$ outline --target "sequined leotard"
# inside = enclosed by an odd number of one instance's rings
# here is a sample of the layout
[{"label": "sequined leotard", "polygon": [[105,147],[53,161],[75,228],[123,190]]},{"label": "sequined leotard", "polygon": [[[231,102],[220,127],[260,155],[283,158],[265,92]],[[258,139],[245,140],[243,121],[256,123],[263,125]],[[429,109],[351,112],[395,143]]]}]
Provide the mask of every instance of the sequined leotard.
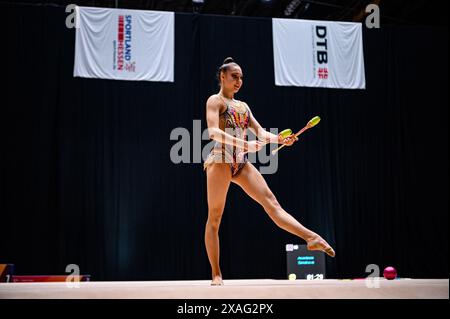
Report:
[{"label": "sequined leotard", "polygon": [[[251,114],[245,103],[238,101],[235,102],[246,109],[244,112],[239,112],[237,108],[223,99],[227,108],[219,117],[219,127],[227,133],[235,137],[243,140],[247,140],[247,131]],[[210,163],[229,163],[231,170],[232,176],[236,175],[245,164],[248,161],[247,156],[243,149],[235,146],[222,143],[216,141],[216,142],[211,152],[206,159],[204,163],[204,168],[205,170]]]}]

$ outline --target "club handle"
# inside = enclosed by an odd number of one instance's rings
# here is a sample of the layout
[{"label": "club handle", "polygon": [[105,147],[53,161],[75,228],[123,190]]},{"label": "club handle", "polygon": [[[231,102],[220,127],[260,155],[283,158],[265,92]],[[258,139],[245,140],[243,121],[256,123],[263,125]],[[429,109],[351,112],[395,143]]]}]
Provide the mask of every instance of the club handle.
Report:
[{"label": "club handle", "polygon": [[274,155],[280,150],[284,147],[287,146],[283,144],[283,145],[272,151],[272,155]]},{"label": "club handle", "polygon": [[[311,127],[308,122],[308,124],[306,126],[293,136],[296,138]],[[280,150],[287,145],[284,144],[283,145],[272,151],[272,155],[274,155]]]}]

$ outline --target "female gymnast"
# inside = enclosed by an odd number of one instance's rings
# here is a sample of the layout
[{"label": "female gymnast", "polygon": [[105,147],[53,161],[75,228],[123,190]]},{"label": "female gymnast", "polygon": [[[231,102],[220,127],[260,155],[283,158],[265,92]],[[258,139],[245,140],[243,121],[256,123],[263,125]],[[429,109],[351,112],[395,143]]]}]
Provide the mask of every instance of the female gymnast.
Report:
[{"label": "female gymnast", "polygon": [[[321,236],[305,227],[283,209],[270,189],[259,171],[247,159],[247,152],[258,152],[266,143],[284,144],[289,147],[298,139],[291,135],[286,138],[271,133],[265,130],[252,115],[250,108],[245,102],[235,100],[234,96],[241,88],[243,81],[242,68],[231,58],[226,58],[218,71],[218,79],[220,83],[220,92],[209,97],[206,106],[206,116],[209,134],[210,138],[216,141],[213,149],[204,162],[207,178],[208,217],[205,230],[205,244],[212,271],[212,280],[211,285],[223,285],[223,281],[219,263],[219,238],[218,233],[230,182],[237,184],[253,199],[260,204],[277,226],[305,240],[309,250],[321,250],[333,258],[335,254],[333,249]],[[258,138],[258,141],[247,141],[246,134],[246,129],[251,129]]]}]

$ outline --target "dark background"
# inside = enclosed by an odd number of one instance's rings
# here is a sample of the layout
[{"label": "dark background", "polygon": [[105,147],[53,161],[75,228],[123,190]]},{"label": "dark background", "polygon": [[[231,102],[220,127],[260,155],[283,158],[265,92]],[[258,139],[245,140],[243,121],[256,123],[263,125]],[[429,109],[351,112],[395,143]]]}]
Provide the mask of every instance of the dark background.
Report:
[{"label": "dark background", "polygon": [[[244,70],[244,86],[237,98],[247,101],[259,122],[265,127],[300,129],[312,116],[321,115],[322,121],[318,127],[304,135],[295,147],[279,152],[278,173],[264,177],[284,208],[308,227],[318,232],[336,248],[336,259],[327,258],[328,278],[364,277],[367,264],[394,265],[402,277],[448,277],[448,30],[447,26],[387,25],[378,30],[363,29],[367,90],[350,90],[274,87],[271,20],[267,18],[218,16],[177,13],[175,25],[175,83],[134,82],[73,78],[74,30],[65,28],[66,14],[63,7],[1,4],[0,8],[6,21],[1,48],[5,83],[2,87],[0,194],[0,263],[15,263],[17,274],[64,274],[66,264],[79,264],[82,274],[91,274],[93,280],[156,280],[209,279],[210,271],[203,240],[203,233],[207,215],[205,174],[201,163],[176,165],[170,161],[169,152],[175,142],[168,139],[173,128],[185,127],[192,133],[193,119],[201,120],[205,129],[205,102],[209,95],[218,92],[214,73],[225,57],[233,56]],[[304,243],[275,226],[262,209],[233,184],[230,189],[221,227],[221,262],[224,278],[286,278],[285,243]]]},{"label": "dark background", "polygon": [[382,25],[390,24],[397,25],[448,26],[448,11],[445,1],[439,0],[75,0],[0,0],[0,3],[29,3],[53,6],[65,6],[73,3],[82,6],[137,9],[191,13],[195,12],[206,14],[226,15],[256,17],[270,17],[285,18],[363,22],[366,17],[366,7],[370,4],[375,4],[379,6]]}]

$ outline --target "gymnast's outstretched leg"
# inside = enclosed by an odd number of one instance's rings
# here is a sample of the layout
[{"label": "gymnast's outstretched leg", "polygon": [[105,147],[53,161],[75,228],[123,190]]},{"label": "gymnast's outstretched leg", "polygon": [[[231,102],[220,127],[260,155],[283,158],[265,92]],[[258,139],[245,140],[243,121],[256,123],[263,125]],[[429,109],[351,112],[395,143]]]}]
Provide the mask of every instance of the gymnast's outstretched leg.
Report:
[{"label": "gymnast's outstretched leg", "polygon": [[323,251],[333,258],[336,255],[333,249],[321,236],[305,227],[301,224],[281,207],[276,198],[268,186],[265,180],[259,171],[248,161],[238,174],[232,177],[232,182],[238,185],[252,198],[261,205],[273,221],[281,228],[303,239],[307,242],[307,248],[310,250],[319,250]]}]

